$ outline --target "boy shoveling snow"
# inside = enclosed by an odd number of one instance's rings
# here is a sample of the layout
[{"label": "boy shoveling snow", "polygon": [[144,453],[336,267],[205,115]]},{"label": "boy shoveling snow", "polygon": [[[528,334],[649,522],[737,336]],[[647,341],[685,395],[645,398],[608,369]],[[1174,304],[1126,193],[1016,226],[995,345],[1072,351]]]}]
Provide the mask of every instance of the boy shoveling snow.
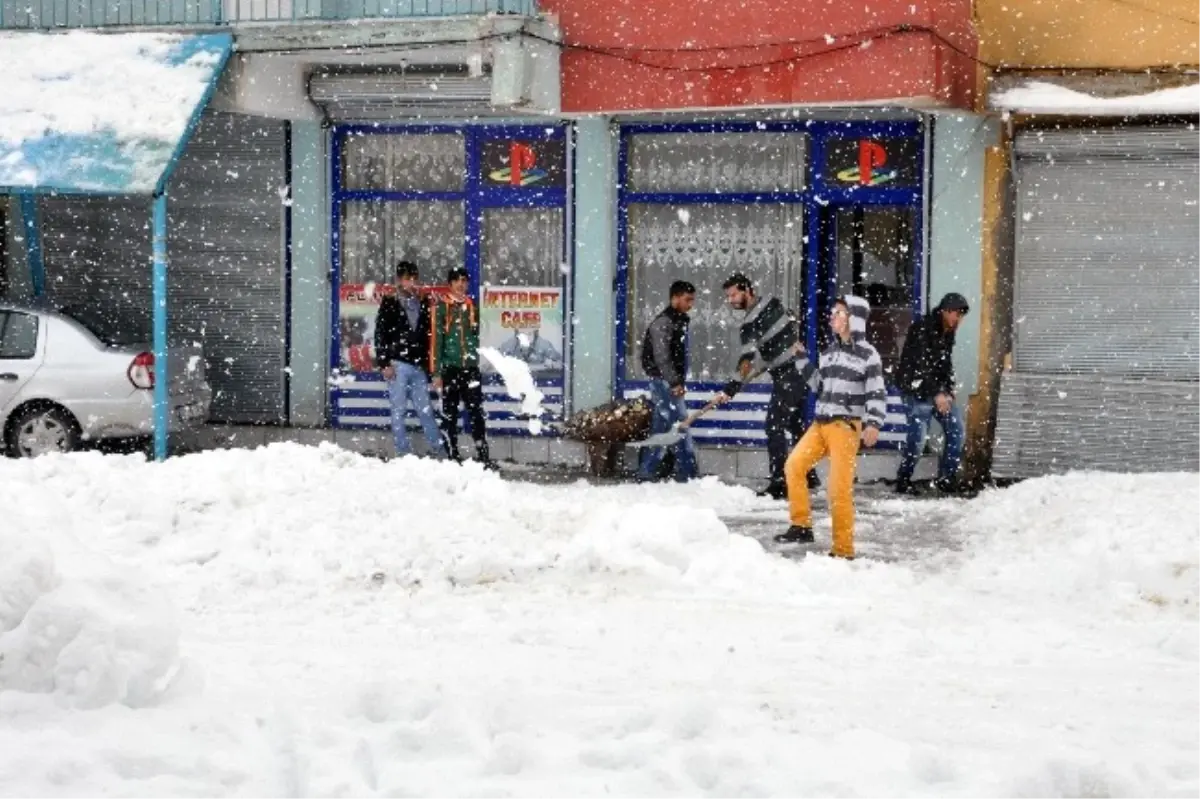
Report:
[{"label": "boy shoveling snow", "polygon": [[855,514],[853,488],[859,441],[871,448],[876,444],[886,415],[886,393],[880,356],[865,337],[870,306],[862,298],[848,295],[835,301],[830,314],[830,327],[835,336],[814,365],[803,352],[795,365],[817,398],[814,421],[788,457],[785,467],[791,526],[788,531],[775,537],[780,543],[810,543],[814,541],[810,495],[805,474],[827,455],[830,460],[829,498],[833,530],[831,556],[854,559],[853,531]]}]

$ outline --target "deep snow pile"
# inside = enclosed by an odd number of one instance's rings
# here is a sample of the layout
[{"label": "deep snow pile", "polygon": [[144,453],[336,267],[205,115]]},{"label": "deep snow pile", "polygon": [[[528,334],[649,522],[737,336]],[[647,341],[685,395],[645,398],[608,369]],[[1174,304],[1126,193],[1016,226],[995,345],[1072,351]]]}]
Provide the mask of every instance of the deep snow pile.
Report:
[{"label": "deep snow pile", "polygon": [[[385,464],[327,447],[276,446],[263,450],[207,453],[158,465],[94,455],[0,463],[0,504],[19,555],[0,566],[0,651],[38,652],[18,680],[0,663],[0,794],[294,794],[841,794],[1194,795],[1200,787],[1197,597],[1200,488],[1196,475],[1074,475],[1035,481],[944,508],[963,551],[924,554],[922,563],[835,562],[820,556],[787,561],[725,528],[723,514],[783,514],[742,489],[709,480],[686,486],[539,486],[504,481],[479,469],[407,459]],[[82,663],[92,669],[106,690],[73,691]],[[45,620],[74,619],[66,635]],[[189,668],[178,672],[176,636]],[[876,511],[912,506],[886,499]]]},{"label": "deep snow pile", "polygon": [[0,531],[0,669],[0,689],[57,694],[70,706],[95,707],[117,702],[136,707],[152,703],[167,688],[178,667],[178,631],[167,598],[124,569],[120,570],[52,528],[24,528],[19,522]]}]

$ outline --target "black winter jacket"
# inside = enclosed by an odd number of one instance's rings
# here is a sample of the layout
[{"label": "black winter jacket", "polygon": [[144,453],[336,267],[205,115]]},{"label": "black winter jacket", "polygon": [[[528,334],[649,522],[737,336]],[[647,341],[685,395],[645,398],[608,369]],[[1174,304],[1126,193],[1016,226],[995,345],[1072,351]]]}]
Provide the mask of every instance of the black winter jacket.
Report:
[{"label": "black winter jacket", "polygon": [[952,356],[956,333],[944,329],[940,312],[935,310],[910,326],[903,348],[895,379],[895,385],[902,395],[925,401],[933,400],[940,392],[953,396],[956,390]]},{"label": "black winter jacket", "polygon": [[665,380],[673,388],[684,384],[687,366],[686,338],[690,319],[687,314],[668,306],[653,320],[647,329],[642,344],[642,368],[650,378]]},{"label": "black winter jacket", "polygon": [[376,365],[381,368],[389,366],[395,361],[401,361],[428,371],[431,322],[429,304],[419,300],[419,317],[416,329],[410,325],[408,315],[397,298],[389,295],[384,297],[377,313],[374,338]]}]

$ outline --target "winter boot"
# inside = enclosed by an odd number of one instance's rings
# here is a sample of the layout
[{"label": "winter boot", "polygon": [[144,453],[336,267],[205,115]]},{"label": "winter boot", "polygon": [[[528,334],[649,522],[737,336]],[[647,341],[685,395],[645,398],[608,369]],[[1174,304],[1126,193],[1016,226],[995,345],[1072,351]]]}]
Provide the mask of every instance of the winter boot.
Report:
[{"label": "winter boot", "polygon": [[777,500],[787,500],[787,491],[786,484],[782,482],[776,482],[772,481],[764,488],[756,492],[756,496],[761,497],[768,497]]},{"label": "winter boot", "polygon": [[808,488],[813,491],[821,486],[821,482],[815,470],[810,470],[806,476]]},{"label": "winter boot", "polygon": [[787,532],[774,536],[774,541],[778,543],[796,543],[800,544],[813,543],[815,540],[813,532],[811,528],[797,525],[791,525]]},{"label": "winter boot", "polygon": [[894,490],[896,494],[903,495],[911,495],[915,493],[910,478],[898,477],[895,482]]},{"label": "winter boot", "polygon": [[844,555],[840,554],[830,551],[827,557],[849,561],[855,560],[855,555]]},{"label": "winter boot", "polygon": [[476,459],[482,464],[485,469],[499,472],[499,465],[491,459],[489,446],[486,440],[478,440],[476,443]]},{"label": "winter boot", "polygon": [[962,489],[961,485],[956,477],[940,477],[935,481],[934,485],[937,491],[946,495],[954,495],[960,493]]}]

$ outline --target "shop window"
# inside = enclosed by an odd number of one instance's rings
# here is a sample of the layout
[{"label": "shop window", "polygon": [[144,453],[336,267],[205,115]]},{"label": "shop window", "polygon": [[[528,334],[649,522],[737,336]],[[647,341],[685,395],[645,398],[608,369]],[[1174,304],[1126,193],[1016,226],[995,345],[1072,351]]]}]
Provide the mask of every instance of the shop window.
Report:
[{"label": "shop window", "polygon": [[482,282],[489,285],[540,286],[560,286],[563,279],[563,212],[561,208],[545,207],[541,208],[489,208],[484,211],[482,250]]},{"label": "shop window", "polygon": [[742,315],[729,309],[720,284],[734,271],[745,273],[755,284],[760,296],[779,295],[789,307],[797,308],[803,259],[802,227],[803,209],[799,204],[669,204],[632,204],[629,209],[629,268],[626,353],[627,377],[645,379],[640,366],[641,340],[648,325],[667,303],[670,283],[681,278],[695,284],[698,291],[690,325],[690,376],[692,380],[719,381],[731,375],[739,350],[738,332]]},{"label": "shop window", "polygon": [[806,135],[794,132],[739,132],[723,133],[640,134],[630,137],[628,187],[632,192],[677,193],[770,193],[802,191],[805,185],[806,153]]},{"label": "shop window", "polygon": [[[565,361],[562,288],[563,280],[564,210],[556,207],[532,208],[488,208],[483,211],[481,270],[484,328],[483,341],[503,354],[523,360],[535,375],[548,376],[562,369]],[[489,364],[484,363],[485,372],[490,370]]]},{"label": "shop window", "polygon": [[857,207],[837,209],[834,216],[836,235],[836,258],[839,293],[852,293],[866,298],[872,308],[868,328],[868,338],[880,353],[886,376],[890,379],[898,363],[903,342],[912,319],[914,261],[912,209],[896,207]]},{"label": "shop window", "polygon": [[350,201],[343,205],[343,241],[341,273],[343,283],[394,283],[395,267],[400,260],[410,260],[420,267],[422,282],[433,283],[441,282],[450,268],[462,267],[464,263],[464,248],[463,229],[464,207],[462,202],[430,201],[396,202],[366,202]]},{"label": "shop window", "polygon": [[25,313],[9,312],[0,314],[0,359],[26,360],[34,357],[36,352],[38,325],[37,317]]},{"label": "shop window", "polygon": [[447,192],[462,191],[465,183],[466,163],[464,138],[460,133],[445,134],[377,134],[348,136],[344,141],[342,183],[345,190],[369,190]]}]

